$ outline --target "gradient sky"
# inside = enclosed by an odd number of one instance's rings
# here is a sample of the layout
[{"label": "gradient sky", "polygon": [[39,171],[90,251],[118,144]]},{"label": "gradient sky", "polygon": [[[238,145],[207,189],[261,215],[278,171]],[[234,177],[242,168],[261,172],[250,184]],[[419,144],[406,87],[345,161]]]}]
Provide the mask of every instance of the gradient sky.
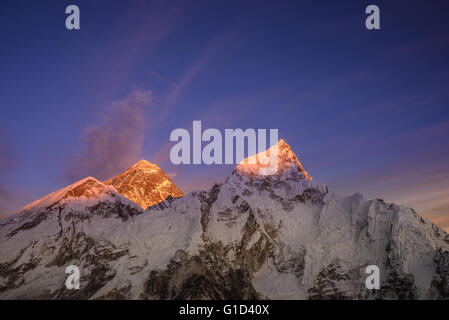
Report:
[{"label": "gradient sky", "polygon": [[[278,128],[280,136],[290,144],[314,180],[326,182],[332,191],[345,194],[360,192],[370,198],[377,197],[411,206],[437,224],[449,229],[449,2],[445,0],[345,1],[190,1],[70,0],[2,0],[0,15],[0,216],[9,214],[31,201],[88,175],[105,180],[143,158],[159,164],[184,192],[207,188],[229,175],[234,166],[172,165],[169,160],[170,133],[175,127],[191,130],[192,120],[200,120],[208,128]],[[381,31],[368,31],[365,27],[365,7],[374,3],[381,8]],[[65,30],[65,6],[77,4],[81,11],[81,31]]]}]

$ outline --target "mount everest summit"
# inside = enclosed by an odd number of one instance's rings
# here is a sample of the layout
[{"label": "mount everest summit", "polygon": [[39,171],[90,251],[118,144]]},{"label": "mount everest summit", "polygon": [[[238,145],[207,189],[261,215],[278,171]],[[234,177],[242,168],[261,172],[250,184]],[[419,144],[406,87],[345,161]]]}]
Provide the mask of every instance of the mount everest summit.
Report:
[{"label": "mount everest summit", "polygon": [[[314,182],[288,145],[282,139],[278,144],[278,171],[276,175],[262,176],[258,174],[259,167],[244,160],[224,182],[215,184],[209,191],[196,191],[184,196],[159,167],[145,161],[140,161],[122,174],[105,182],[89,177],[25,206],[20,213],[0,221],[0,299],[445,299],[449,298],[449,236],[440,228],[422,218],[412,209],[385,202],[381,199],[367,200],[360,194],[343,197],[330,192],[324,184]],[[65,286],[67,265],[77,265],[81,271],[80,290],[68,290]],[[370,290],[365,287],[367,265],[377,265],[380,270],[380,290]]]}]

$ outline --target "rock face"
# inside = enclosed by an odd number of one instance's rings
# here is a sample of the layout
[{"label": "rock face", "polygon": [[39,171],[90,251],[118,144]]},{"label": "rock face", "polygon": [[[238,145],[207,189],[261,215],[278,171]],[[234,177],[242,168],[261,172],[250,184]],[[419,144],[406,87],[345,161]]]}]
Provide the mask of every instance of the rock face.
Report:
[{"label": "rock face", "polygon": [[[312,181],[285,142],[279,142],[279,155],[289,155],[280,159],[279,173],[271,176],[259,176],[241,165],[222,183],[214,185],[209,191],[193,192],[180,199],[170,198],[141,212],[139,208],[110,188],[94,180],[88,188],[77,188],[82,183],[50,197],[51,201],[33,205],[18,216],[0,222],[0,299],[23,298],[86,299],[449,299],[449,237],[443,230],[418,216],[412,209],[384,202],[380,199],[368,200],[359,194],[343,197],[330,193],[325,185]],[[65,267],[71,264],[79,266],[81,273],[80,290],[66,290],[65,285]],[[380,270],[380,290],[368,290],[365,286],[367,265],[377,265]],[[80,194],[87,203],[80,204]]]},{"label": "rock face", "polygon": [[144,160],[141,160],[124,172],[113,178],[104,182],[107,185],[111,185],[121,194],[130,200],[136,203],[144,209],[161,202],[165,200],[169,197],[178,198],[184,195],[163,171],[163,170],[156,165]]}]

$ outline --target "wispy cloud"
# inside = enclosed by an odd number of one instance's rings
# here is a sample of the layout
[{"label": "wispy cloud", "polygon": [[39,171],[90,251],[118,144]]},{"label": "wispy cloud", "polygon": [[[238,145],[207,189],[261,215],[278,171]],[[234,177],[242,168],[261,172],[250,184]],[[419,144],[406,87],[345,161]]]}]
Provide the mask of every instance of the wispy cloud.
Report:
[{"label": "wispy cloud", "polygon": [[175,105],[178,100],[180,95],[186,86],[203,67],[208,59],[209,59],[210,53],[208,52],[195,62],[180,78],[174,85],[169,93],[166,98],[165,109],[169,110]]},{"label": "wispy cloud", "polygon": [[[190,65],[171,86],[169,91],[159,99],[157,112],[153,113],[153,116],[157,118],[153,123],[154,124],[153,129],[158,126],[162,125],[176,106],[184,90],[205,67],[207,63],[212,57],[216,55],[219,50],[224,47],[227,38],[224,36],[219,36],[210,43],[203,54]],[[174,168],[169,159],[170,150],[173,144],[167,141],[158,147],[156,151],[152,153],[149,158],[151,162],[170,168]],[[166,80],[161,75],[157,74],[157,77]],[[187,121],[185,125],[190,125]]]},{"label": "wispy cloud", "polygon": [[142,148],[144,143],[146,124],[144,116],[144,109],[152,105],[152,91],[134,90],[123,100],[112,103],[109,113],[96,125],[90,127],[85,130],[81,139],[82,145],[80,152],[73,155],[72,159],[66,171],[66,177],[72,182],[83,178],[87,176],[92,176],[102,180],[109,178],[125,169],[140,158],[142,154]]},{"label": "wispy cloud", "polygon": [[[176,0],[168,2],[161,0],[150,1],[144,0],[129,1],[128,8],[117,21],[111,21],[111,27],[107,38],[99,41],[99,48],[98,53],[90,58],[88,62],[90,70],[99,70],[92,76],[87,84],[87,89],[95,90],[94,94],[108,97],[118,91],[126,85],[133,72],[135,72],[140,64],[151,56],[156,48],[169,36],[176,32],[177,28],[191,9],[193,2]],[[129,30],[129,32],[121,32],[117,30]],[[119,48],[127,48],[122,50]],[[100,46],[103,42],[103,47]]]},{"label": "wispy cloud", "polygon": [[170,156],[170,150],[173,145],[172,143],[167,141],[161,146],[160,146],[158,150],[152,154],[149,158],[150,161],[159,165],[159,166],[164,165],[169,165],[171,164],[169,154]]},{"label": "wispy cloud", "polygon": [[162,103],[160,117],[161,120],[165,119],[178,102],[182,93],[195,77],[205,66],[210,59],[217,54],[220,49],[223,48],[227,40],[226,36],[219,36],[212,41],[209,45],[204,54],[199,57],[179,78],[173,85],[170,90],[165,96],[162,100]]}]

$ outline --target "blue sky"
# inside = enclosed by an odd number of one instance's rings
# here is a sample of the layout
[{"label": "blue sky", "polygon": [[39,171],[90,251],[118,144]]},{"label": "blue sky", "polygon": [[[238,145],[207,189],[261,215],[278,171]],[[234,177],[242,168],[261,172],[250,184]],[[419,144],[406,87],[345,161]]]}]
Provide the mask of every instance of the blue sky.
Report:
[{"label": "blue sky", "polygon": [[[332,190],[342,193],[362,192],[369,197],[380,197],[415,207],[423,215],[445,227],[449,227],[449,18],[449,4],[445,1],[404,0],[388,1],[130,1],[45,0],[40,1],[3,0],[0,16],[0,214],[11,212],[25,204],[87,175],[105,180],[143,158],[159,164],[184,191],[209,188],[214,182],[223,180],[232,170],[233,166],[174,166],[169,162],[170,132],[176,128],[191,128],[193,120],[200,120],[208,128],[278,128],[280,136],[290,144],[314,179],[327,183]],[[381,12],[381,31],[368,31],[365,27],[365,7],[370,4],[379,5]],[[81,30],[69,31],[65,29],[65,6],[77,4],[81,11]]]}]

